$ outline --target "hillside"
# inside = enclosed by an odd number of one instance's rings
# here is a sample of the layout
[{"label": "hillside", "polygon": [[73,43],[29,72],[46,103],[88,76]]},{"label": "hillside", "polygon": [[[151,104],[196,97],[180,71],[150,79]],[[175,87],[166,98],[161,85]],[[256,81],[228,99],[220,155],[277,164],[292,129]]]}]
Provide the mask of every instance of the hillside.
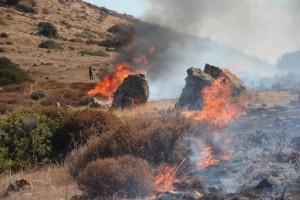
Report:
[{"label": "hillside", "polygon": [[[39,1],[33,5],[38,14],[24,13],[16,10],[12,7],[0,7],[0,13],[1,17],[7,25],[5,26],[1,25],[1,32],[9,34],[9,38],[0,38],[1,55],[6,56],[18,64],[32,75],[33,79],[40,81],[47,79],[62,82],[84,82],[88,81],[88,74],[87,69],[89,65],[93,65],[98,74],[102,68],[107,68],[111,69],[116,63],[126,61],[131,62],[135,57],[140,55],[147,48],[152,45],[156,48],[156,52],[151,58],[151,67],[148,66],[149,76],[155,91],[155,85],[163,84],[167,89],[176,82],[177,86],[182,88],[184,84],[184,76],[186,68],[191,65],[201,67],[206,63],[209,63],[221,66],[228,67],[237,73],[242,72],[252,72],[258,69],[263,73],[269,70],[272,66],[268,63],[257,58],[245,55],[238,51],[228,46],[215,42],[208,38],[199,38],[182,33],[166,28],[142,22],[128,15],[124,15],[88,4],[80,0],[76,0],[60,1],[53,0],[49,1]],[[117,52],[107,52],[110,57],[81,56],[79,51],[84,50],[100,50],[105,52],[105,47],[101,47],[97,44],[102,41],[116,37],[115,34],[107,31],[107,30],[117,24],[131,24],[135,28],[126,37],[127,47],[121,49]],[[60,37],[56,40],[65,49],[61,50],[51,50],[38,48],[39,43],[49,39],[38,34],[38,24],[41,22],[50,22],[56,26]],[[178,69],[182,75],[174,77],[174,73],[178,75]],[[23,4],[30,5],[26,0],[22,0]]]},{"label": "hillside", "polygon": [[[127,23],[127,21],[117,16],[113,16],[106,10],[102,11],[91,7],[81,1],[65,1],[65,3],[60,3],[54,0],[50,1],[38,1],[35,8],[38,12],[37,14],[25,13],[18,11],[13,8],[0,7],[0,14],[2,19],[6,22],[5,26],[1,25],[1,33],[7,33],[9,37],[0,39],[1,56],[6,56],[26,70],[36,81],[42,81],[46,79],[53,80],[57,80],[61,82],[79,82],[88,80],[88,66],[91,65],[98,71],[101,67],[112,67],[111,62],[117,54],[113,52],[108,52],[109,57],[87,56],[81,56],[78,52],[81,50],[98,50],[105,51],[105,47],[101,47],[96,44],[89,44],[89,41],[100,41],[113,35],[106,30],[117,23]],[[65,49],[61,50],[53,50],[43,49],[38,47],[40,43],[48,39],[48,38],[38,34],[38,22],[50,22],[56,26],[59,34],[60,38],[55,40]]]}]

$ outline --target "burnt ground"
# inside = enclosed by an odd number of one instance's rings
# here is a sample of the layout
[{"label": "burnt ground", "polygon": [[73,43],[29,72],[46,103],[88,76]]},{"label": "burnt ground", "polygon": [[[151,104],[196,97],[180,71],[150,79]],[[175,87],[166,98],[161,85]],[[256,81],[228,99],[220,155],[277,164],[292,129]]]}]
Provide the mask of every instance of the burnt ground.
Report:
[{"label": "burnt ground", "polygon": [[[300,176],[299,172],[300,166],[299,139],[300,115],[300,102],[295,102],[287,106],[276,106],[269,108],[265,107],[257,108],[249,108],[246,113],[235,122],[231,124],[224,130],[217,132],[208,132],[211,138],[211,145],[216,149],[223,152],[230,152],[231,155],[229,160],[224,160],[217,164],[207,168],[194,171],[192,176],[185,180],[186,185],[192,180],[198,179],[203,181],[201,188],[191,190],[189,186],[174,192],[169,192],[160,196],[158,199],[200,199],[231,199],[257,199],[266,200],[279,199],[283,200],[288,199],[300,199]],[[199,157],[199,149],[191,147],[192,153],[189,160],[196,165],[197,161],[202,161]],[[197,143],[198,148],[204,145],[200,138],[193,138],[192,140]],[[224,138],[231,141],[224,145]]]}]

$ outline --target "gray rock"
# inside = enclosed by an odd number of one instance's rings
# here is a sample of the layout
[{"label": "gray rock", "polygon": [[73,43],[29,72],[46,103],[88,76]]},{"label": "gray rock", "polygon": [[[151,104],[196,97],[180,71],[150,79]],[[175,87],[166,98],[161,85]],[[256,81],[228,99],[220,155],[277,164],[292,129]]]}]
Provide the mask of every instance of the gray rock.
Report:
[{"label": "gray rock", "polygon": [[201,107],[203,100],[201,92],[204,87],[209,86],[210,86],[214,79],[208,74],[204,73],[201,69],[193,68],[194,67],[187,69],[187,73],[188,75],[186,79],[185,78],[186,84],[184,88],[183,87],[182,93],[177,104],[176,105],[177,108],[182,108],[186,107],[190,110],[197,110],[201,109]]},{"label": "gray rock", "polygon": [[232,86],[232,93],[234,97],[239,95],[242,91],[246,89],[243,82],[235,75],[227,69],[225,69],[206,64],[204,71],[200,69],[194,68],[189,68],[187,71],[188,76],[185,80],[186,84],[182,91],[182,93],[176,105],[176,108],[182,108],[186,107],[190,110],[201,110],[202,105],[203,101],[202,93],[201,93],[204,87],[210,86],[212,82],[219,78],[223,76],[226,80],[230,82]]},{"label": "gray rock", "polygon": [[149,87],[145,75],[141,74],[137,74],[139,75],[130,75],[126,78],[125,78],[123,82],[119,87],[116,92],[113,99],[112,108],[118,108],[116,107],[127,108],[131,108],[137,105],[145,104],[147,102],[149,95]]},{"label": "gray rock", "polygon": [[217,79],[223,76],[225,79],[229,80],[232,84],[233,97],[234,96],[238,96],[242,91],[246,89],[246,88],[244,85],[244,84],[237,76],[227,69],[222,68],[206,64],[205,67],[204,72],[211,75],[214,79]]},{"label": "gray rock", "polygon": [[277,178],[272,176],[268,176],[270,177],[263,179],[261,182],[260,181],[256,187],[256,189],[260,189],[271,188],[274,186],[276,186],[281,185],[281,181]]}]

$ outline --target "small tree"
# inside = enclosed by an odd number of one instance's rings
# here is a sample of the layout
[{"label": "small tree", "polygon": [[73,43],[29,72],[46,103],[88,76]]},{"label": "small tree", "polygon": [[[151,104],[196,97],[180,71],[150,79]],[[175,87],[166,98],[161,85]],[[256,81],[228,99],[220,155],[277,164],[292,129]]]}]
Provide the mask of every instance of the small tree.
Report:
[{"label": "small tree", "polygon": [[56,38],[58,37],[58,33],[56,28],[52,23],[48,22],[41,22],[38,24],[38,28],[39,32],[38,33],[44,36],[51,38]]}]

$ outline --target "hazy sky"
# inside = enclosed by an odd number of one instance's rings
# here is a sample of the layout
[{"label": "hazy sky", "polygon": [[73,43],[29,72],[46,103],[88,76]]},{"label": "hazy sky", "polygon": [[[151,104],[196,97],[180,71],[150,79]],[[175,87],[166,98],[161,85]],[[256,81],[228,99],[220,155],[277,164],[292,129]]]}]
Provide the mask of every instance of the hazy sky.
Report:
[{"label": "hazy sky", "polygon": [[114,10],[123,13],[131,14],[142,19],[173,28],[180,31],[202,37],[209,37],[215,41],[229,45],[239,50],[248,55],[252,55],[268,61],[274,63],[285,53],[298,50],[300,46],[300,36],[299,38],[300,28],[299,24],[300,18],[300,0],[189,0],[185,1],[181,0],[105,0],[85,0],[88,2]]},{"label": "hazy sky", "polygon": [[118,11],[119,13],[123,13],[130,14],[136,17],[139,17],[145,14],[146,11],[149,6],[146,1],[142,0],[143,1],[139,0],[83,0],[85,1],[93,4],[102,7],[102,6],[112,10]]}]

